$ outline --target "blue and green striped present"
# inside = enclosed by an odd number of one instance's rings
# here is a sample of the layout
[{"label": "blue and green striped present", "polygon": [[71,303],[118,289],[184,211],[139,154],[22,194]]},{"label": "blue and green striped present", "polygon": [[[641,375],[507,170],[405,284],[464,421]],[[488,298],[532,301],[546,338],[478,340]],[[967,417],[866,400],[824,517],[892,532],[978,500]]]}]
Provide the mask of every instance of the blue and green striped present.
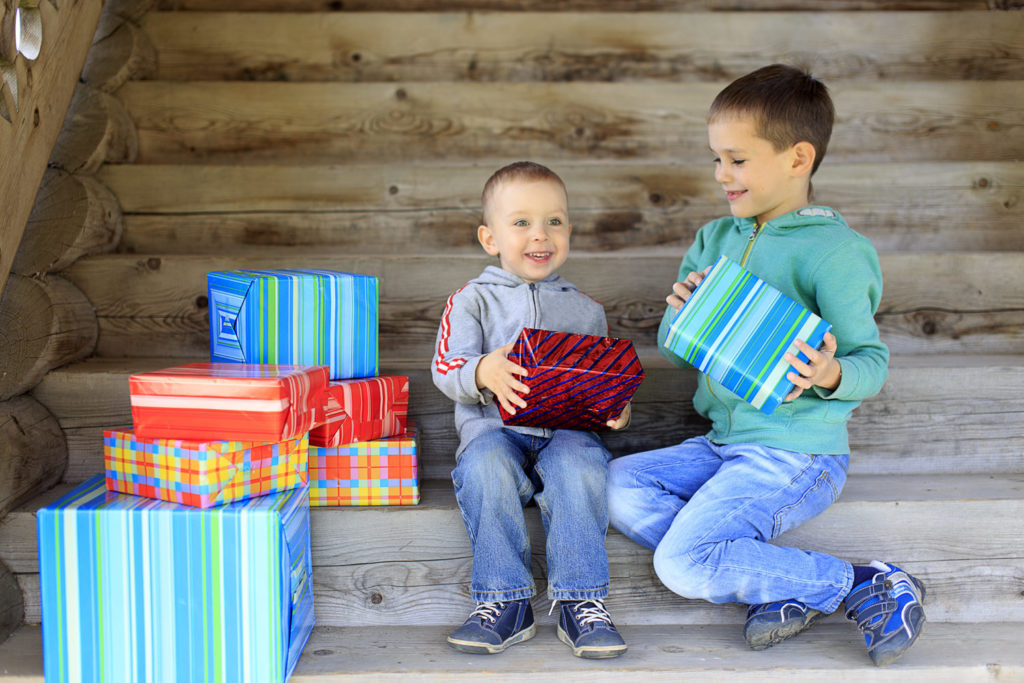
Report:
[{"label": "blue and green striped present", "polygon": [[795,341],[800,338],[813,348],[819,347],[832,325],[725,256],[721,256],[672,321],[664,345],[668,349],[764,413],[771,414],[794,386],[786,377],[792,366],[782,358],[788,352],[806,361],[806,356],[796,348]]},{"label": "blue and green striped present", "polygon": [[291,675],[314,626],[307,486],[207,510],[109,491],[98,474],[55,502],[38,510],[37,520],[41,588],[44,671],[46,681],[284,681]]},{"label": "blue and green striped present", "polygon": [[207,273],[211,351],[211,361],[263,364],[325,365],[329,367],[330,379],[334,380],[377,376],[379,363],[378,350],[378,279],[372,276],[324,270],[283,269],[262,271],[236,270]]}]

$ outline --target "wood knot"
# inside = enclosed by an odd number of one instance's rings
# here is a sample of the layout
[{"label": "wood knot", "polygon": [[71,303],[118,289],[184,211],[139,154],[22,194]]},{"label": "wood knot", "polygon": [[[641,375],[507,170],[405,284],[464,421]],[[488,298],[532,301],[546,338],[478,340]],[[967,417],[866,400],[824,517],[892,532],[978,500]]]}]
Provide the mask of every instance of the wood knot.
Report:
[{"label": "wood knot", "polygon": [[991,131],[998,131],[1001,127],[999,121],[991,121],[987,124],[987,128]]},{"label": "wood knot", "polygon": [[653,204],[659,204],[662,200],[662,196],[658,193],[651,193],[649,196],[649,201]]},{"label": "wood knot", "polygon": [[985,188],[989,186],[989,179],[982,177],[977,180],[975,186],[981,188]]},{"label": "wood knot", "polygon": [[195,302],[197,309],[208,309],[208,297],[204,295],[201,295],[196,298]]},{"label": "wood knot", "polygon": [[350,55],[350,60],[355,63],[357,63],[361,61],[361,55],[359,52],[355,52]]},{"label": "wood knot", "polygon": [[388,189],[388,193],[391,195],[395,195],[399,192],[399,188],[395,185],[391,185]]},{"label": "wood knot", "polygon": [[146,267],[150,269],[155,271],[160,269],[161,265],[161,259],[156,257],[150,257],[146,262]]},{"label": "wood knot", "polygon": [[930,336],[934,335],[937,331],[937,327],[934,321],[930,320],[926,320],[921,327],[923,334]]},{"label": "wood knot", "polygon": [[377,592],[373,592],[370,597],[371,603],[376,605],[381,603],[383,601],[383,597],[381,593]]},{"label": "wood knot", "polygon": [[38,127],[40,122],[40,116],[38,107],[36,107],[33,112],[33,127]]},{"label": "wood knot", "polygon": [[407,97],[407,93],[404,88],[400,88],[396,90],[395,95],[396,99],[400,101],[404,101]]}]

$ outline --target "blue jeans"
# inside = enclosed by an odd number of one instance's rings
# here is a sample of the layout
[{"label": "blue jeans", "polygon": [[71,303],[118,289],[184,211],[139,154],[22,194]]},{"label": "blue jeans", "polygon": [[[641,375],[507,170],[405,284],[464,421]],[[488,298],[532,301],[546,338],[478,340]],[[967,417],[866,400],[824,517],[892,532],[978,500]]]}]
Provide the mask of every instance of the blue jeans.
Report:
[{"label": "blue jeans", "polygon": [[609,513],[612,526],[634,541],[654,551],[654,570],[664,585],[681,596],[718,603],[733,602],[756,604],[795,599],[828,614],[836,610],[852,586],[853,572],[851,564],[825,554],[770,544],[766,542],[818,515],[836,500],[846,480],[848,455],[811,455],[752,444],[717,445],[700,436],[677,445],[612,460],[609,473]]},{"label": "blue jeans", "polygon": [[476,602],[517,600],[534,596],[535,588],[531,566],[530,545],[523,508],[533,497],[539,507],[546,536],[548,575],[548,597],[552,600],[580,600],[607,597],[609,585],[608,561],[605,544],[608,523],[607,500],[607,472],[610,455],[596,435],[585,431],[555,430],[551,438],[525,435],[508,429],[499,429],[474,438],[459,457],[452,475],[456,495],[473,549],[471,595]]}]

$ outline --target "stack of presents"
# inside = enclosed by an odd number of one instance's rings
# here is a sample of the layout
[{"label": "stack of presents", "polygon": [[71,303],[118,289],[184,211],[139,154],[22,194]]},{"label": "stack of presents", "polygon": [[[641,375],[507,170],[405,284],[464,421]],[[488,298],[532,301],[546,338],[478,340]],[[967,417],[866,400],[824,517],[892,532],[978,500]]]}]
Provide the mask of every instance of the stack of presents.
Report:
[{"label": "stack of presents", "polygon": [[104,431],[105,476],[100,473],[37,513],[45,676],[47,681],[114,680],[165,681],[285,681],[291,674],[314,625],[309,506],[408,505],[419,503],[416,430],[407,424],[409,378],[378,375],[378,284],[375,277],[327,271],[281,270],[208,273],[211,361],[132,375],[129,389],[134,429]]},{"label": "stack of presents", "polygon": [[[419,503],[415,430],[407,424],[409,378],[377,375],[378,292],[375,277],[325,271],[224,271],[209,274],[211,361],[134,375],[129,379],[134,430],[104,432],[105,471],[38,512],[45,676],[47,680],[284,681],[290,676],[314,625],[309,506],[408,505]],[[797,353],[796,338],[818,346],[830,325],[723,256],[674,318],[665,346],[763,412],[771,413],[791,389],[783,353]],[[528,328],[523,330],[508,357],[528,370],[529,405],[512,416],[501,411],[505,424],[600,430],[621,413],[645,376],[631,341]]]}]

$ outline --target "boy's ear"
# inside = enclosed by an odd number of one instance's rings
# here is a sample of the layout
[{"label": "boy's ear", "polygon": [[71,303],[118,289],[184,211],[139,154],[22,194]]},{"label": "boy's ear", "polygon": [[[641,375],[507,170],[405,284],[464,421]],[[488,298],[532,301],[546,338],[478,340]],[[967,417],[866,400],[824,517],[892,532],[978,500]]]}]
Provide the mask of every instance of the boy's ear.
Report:
[{"label": "boy's ear", "polygon": [[478,240],[484,249],[486,253],[495,256],[499,254],[499,250],[491,230],[488,226],[481,224],[478,228]]},{"label": "boy's ear", "polygon": [[816,151],[813,145],[809,142],[805,141],[797,142],[791,149],[792,155],[792,163],[791,170],[794,177],[798,177],[810,173],[813,167],[816,156]]}]

